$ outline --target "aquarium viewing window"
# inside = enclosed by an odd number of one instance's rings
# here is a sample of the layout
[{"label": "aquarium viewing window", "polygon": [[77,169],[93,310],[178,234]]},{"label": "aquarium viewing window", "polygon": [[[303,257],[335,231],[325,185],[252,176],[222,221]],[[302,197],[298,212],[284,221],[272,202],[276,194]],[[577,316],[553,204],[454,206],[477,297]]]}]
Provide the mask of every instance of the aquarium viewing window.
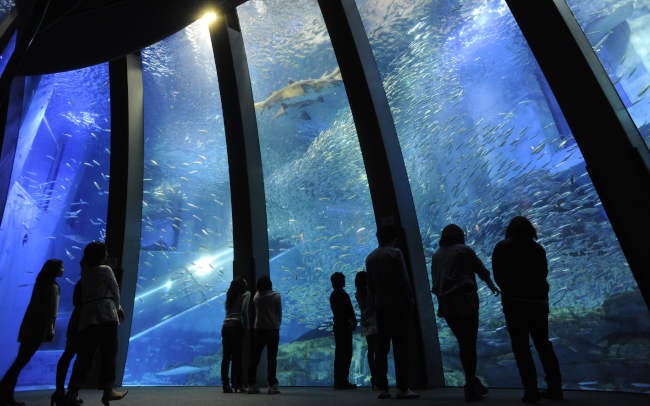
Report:
[{"label": "aquarium viewing window", "polygon": [[[329,298],[332,272],[342,272],[356,312],[354,277],[376,245],[376,193],[368,156],[377,151],[364,145],[349,81],[335,35],[329,33],[318,0],[250,0],[236,7],[225,31],[213,31],[202,18],[138,52],[142,65],[142,155],[136,157],[144,176],[128,180],[142,189],[139,232],[137,268],[126,270],[134,284],[128,336],[121,345],[126,359],[122,384],[132,386],[220,386],[221,336],[226,291],[234,276],[243,274],[237,256],[251,247],[242,247],[233,213],[242,203],[236,191],[253,176],[260,182],[257,196],[250,183],[245,185],[259,204],[252,215],[266,220],[257,238],[268,239],[268,258],[252,272],[270,272],[273,288],[282,295],[283,309],[277,374],[281,386],[332,386],[334,343]],[[455,222],[465,230],[467,242],[490,270],[492,250],[512,217],[525,214],[535,224],[549,262],[550,335],[559,359],[566,389],[647,392],[650,360],[648,311],[613,228],[595,187],[576,130],[574,135],[558,102],[563,100],[549,83],[505,0],[355,0],[359,30],[368,38],[368,64],[379,71],[374,86],[385,93],[398,156],[405,169],[402,195],[413,201],[413,236],[418,232],[427,272],[443,226]],[[0,370],[6,370],[17,352],[17,333],[37,274],[46,258],[61,258],[65,265],[55,342],[44,344],[20,376],[19,388],[52,388],[53,372],[62,350],[83,248],[89,241],[107,238],[111,138],[120,126],[111,114],[113,67],[105,63],[74,71],[13,78],[0,162],[0,186],[9,185],[0,195],[0,331]],[[647,145],[650,141],[648,85],[649,1],[566,0]],[[480,311],[478,375],[491,387],[518,387],[520,383],[500,303],[479,280]],[[233,104],[241,111],[250,108],[250,124],[262,161],[233,153],[233,131],[225,87],[236,87],[222,77],[224,52],[215,41],[215,32],[230,31],[229,44],[242,43],[238,76],[237,96],[253,94]],[[437,337],[418,337],[440,350],[446,386],[465,384],[455,340],[443,318],[429,318]],[[370,386],[365,338],[355,331],[350,381]],[[15,45],[14,35],[0,55],[0,74]],[[245,176],[228,166],[240,159],[254,167]],[[15,5],[0,1],[0,17]],[[394,383],[392,364],[388,378]]]}]

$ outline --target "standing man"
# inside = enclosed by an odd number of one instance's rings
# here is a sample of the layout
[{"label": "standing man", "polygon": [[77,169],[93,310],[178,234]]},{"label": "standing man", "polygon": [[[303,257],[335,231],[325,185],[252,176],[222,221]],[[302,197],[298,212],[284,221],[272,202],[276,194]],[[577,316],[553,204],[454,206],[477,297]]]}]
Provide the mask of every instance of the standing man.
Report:
[{"label": "standing man", "polygon": [[333,315],[333,329],[335,341],[334,384],[334,389],[355,389],[356,385],[349,382],[348,378],[352,355],[353,348],[352,343],[352,335],[357,323],[356,316],[349,296],[344,289],[345,285],[345,277],[343,273],[339,272],[335,272],[330,277],[333,290],[330,296],[330,304]]},{"label": "standing man", "polygon": [[388,390],[387,371],[387,358],[390,345],[392,340],[397,385],[398,389],[396,397],[400,399],[416,398],[420,395],[408,389],[408,370],[409,366],[408,351],[408,335],[409,321],[413,306],[413,298],[411,285],[402,251],[397,247],[398,235],[394,226],[381,226],[377,232],[379,247],[370,253],[366,259],[366,266],[368,277],[368,301],[376,311],[378,333],[377,342],[376,367],[376,385],[382,391],[377,398],[386,399],[391,396]]}]

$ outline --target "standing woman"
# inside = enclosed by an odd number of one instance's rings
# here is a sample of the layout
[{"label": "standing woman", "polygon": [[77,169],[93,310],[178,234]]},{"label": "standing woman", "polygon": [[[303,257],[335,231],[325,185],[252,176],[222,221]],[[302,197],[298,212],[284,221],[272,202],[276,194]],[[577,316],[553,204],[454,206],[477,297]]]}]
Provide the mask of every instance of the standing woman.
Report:
[{"label": "standing woman", "polygon": [[[226,295],[226,301],[225,305],[226,311],[221,333],[222,337],[223,355],[221,365],[221,373],[223,389],[223,393],[243,392],[242,377],[242,356],[244,332],[248,327],[248,307],[250,300],[250,293],[247,288],[247,284],[245,278],[238,278],[232,281]],[[232,368],[231,379],[229,382],[229,367],[232,362]]]},{"label": "standing woman", "polygon": [[431,263],[432,285],[432,292],[438,297],[438,316],[444,318],[457,339],[459,346],[459,353],[465,376],[464,396],[467,402],[481,400],[488,393],[487,389],[476,376],[477,360],[477,352],[476,347],[478,331],[479,303],[475,275],[482,279],[496,296],[500,293],[492,281],[489,272],[473,250],[465,244],[465,238],[464,233],[460,227],[454,224],[449,224],[442,231],[438,250],[433,254]]},{"label": "standing woman", "polygon": [[23,319],[19,332],[18,340],[20,345],[17,357],[0,382],[0,406],[21,406],[25,403],[14,400],[14,392],[19,374],[35,353],[43,341],[53,341],[60,294],[60,288],[54,279],[63,275],[64,269],[62,261],[58,259],[49,259],[44,264],[36,279],[31,298]]},{"label": "standing woman", "polygon": [[105,264],[107,259],[106,246],[100,242],[91,242],[85,247],[82,261],[84,266],[81,277],[81,293],[82,299],[78,323],[79,334],[78,339],[80,343],[66,398],[69,405],[75,405],[79,389],[86,379],[92,365],[93,355],[99,349],[101,362],[100,379],[103,390],[102,403],[107,406],[110,401],[122,399],[128,391],[118,392],[113,390],[118,342],[117,330],[119,322],[125,318],[120,303],[120,291],[113,270]]},{"label": "standing woman", "polygon": [[[529,220],[521,215],[511,220],[506,230],[505,238],[495,246],[492,256],[492,264],[495,279],[502,291],[502,304],[508,330],[511,340],[512,348],[524,388],[524,396],[522,400],[527,403],[535,403],[542,397],[558,400],[563,399],[561,376],[559,363],[549,338],[548,325],[549,306],[548,301],[549,286],[546,280],[548,272],[546,253],[543,247],[535,241],[537,234],[535,229]],[[547,390],[543,392],[538,392],[536,370],[530,350],[529,337],[531,337],[540,359],[546,376]]]},{"label": "standing woman", "polygon": [[368,300],[367,271],[360,271],[355,276],[355,298],[359,306],[360,312],[360,320],[361,334],[366,338],[367,346],[367,359],[371,377],[370,381],[373,391],[376,387],[375,380],[375,361],[377,350],[377,328],[375,311]]}]

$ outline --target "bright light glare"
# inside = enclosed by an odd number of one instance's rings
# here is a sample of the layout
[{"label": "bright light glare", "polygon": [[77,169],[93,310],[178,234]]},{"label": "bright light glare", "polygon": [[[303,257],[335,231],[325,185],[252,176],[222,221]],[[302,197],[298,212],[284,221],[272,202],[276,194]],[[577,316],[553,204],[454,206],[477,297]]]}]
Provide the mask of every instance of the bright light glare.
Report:
[{"label": "bright light glare", "polygon": [[206,24],[211,24],[215,22],[218,18],[218,14],[214,11],[209,11],[205,13],[204,13],[200,20]]},{"label": "bright light glare", "polygon": [[202,257],[193,262],[188,268],[194,275],[199,276],[204,276],[210,274],[213,270],[218,269],[225,264],[233,259],[233,248],[225,248],[220,251],[215,255]]}]

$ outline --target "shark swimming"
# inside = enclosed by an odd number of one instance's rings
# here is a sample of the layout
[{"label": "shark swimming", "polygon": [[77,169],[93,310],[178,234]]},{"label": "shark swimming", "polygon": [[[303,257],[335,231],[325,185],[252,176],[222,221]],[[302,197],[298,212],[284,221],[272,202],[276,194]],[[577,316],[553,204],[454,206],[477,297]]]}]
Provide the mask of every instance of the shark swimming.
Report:
[{"label": "shark swimming", "polygon": [[265,111],[277,110],[272,118],[274,119],[283,115],[290,108],[297,108],[302,109],[314,103],[324,101],[323,95],[324,91],[334,88],[342,83],[341,70],[337,67],[330,73],[325,72],[321,77],[313,79],[306,79],[292,82],[288,85],[271,93],[268,98],[260,102],[255,103],[255,108],[262,113]]}]

